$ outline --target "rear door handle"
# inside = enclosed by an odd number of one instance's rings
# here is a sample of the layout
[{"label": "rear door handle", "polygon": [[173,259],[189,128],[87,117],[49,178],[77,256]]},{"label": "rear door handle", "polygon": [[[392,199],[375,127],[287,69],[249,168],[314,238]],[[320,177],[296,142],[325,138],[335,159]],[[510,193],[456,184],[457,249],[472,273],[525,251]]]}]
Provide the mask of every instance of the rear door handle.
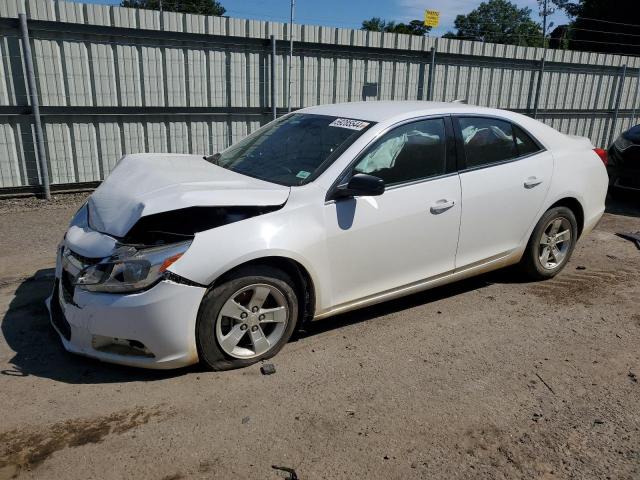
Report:
[{"label": "rear door handle", "polygon": [[430,208],[430,212],[433,214],[439,214],[444,212],[451,208],[455,205],[455,201],[451,200],[441,199],[434,203]]},{"label": "rear door handle", "polygon": [[542,183],[543,181],[542,179],[534,176],[527,178],[524,183],[524,187],[527,189],[530,189]]}]

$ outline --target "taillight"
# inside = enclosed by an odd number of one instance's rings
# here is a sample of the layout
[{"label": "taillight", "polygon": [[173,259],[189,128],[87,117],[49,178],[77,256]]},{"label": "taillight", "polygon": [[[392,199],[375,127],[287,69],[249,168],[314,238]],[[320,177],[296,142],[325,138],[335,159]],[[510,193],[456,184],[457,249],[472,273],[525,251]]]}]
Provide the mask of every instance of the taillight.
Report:
[{"label": "taillight", "polygon": [[593,150],[600,158],[605,166],[609,165],[608,164],[608,152],[605,150],[601,148],[594,148]]}]

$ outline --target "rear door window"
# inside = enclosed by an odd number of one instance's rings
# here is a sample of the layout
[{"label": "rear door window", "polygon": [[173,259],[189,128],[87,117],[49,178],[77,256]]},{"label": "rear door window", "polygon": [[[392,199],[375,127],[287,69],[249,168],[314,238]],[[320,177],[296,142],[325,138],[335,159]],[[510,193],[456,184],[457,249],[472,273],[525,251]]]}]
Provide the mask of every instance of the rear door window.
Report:
[{"label": "rear door window", "polygon": [[465,154],[467,168],[479,167],[508,160],[519,156],[514,140],[512,126],[510,122],[492,118],[474,117],[458,117]]},{"label": "rear door window", "polygon": [[502,162],[523,156],[530,155],[542,150],[538,143],[521,128],[506,120],[484,117],[457,117],[462,139],[466,168],[475,168]]}]

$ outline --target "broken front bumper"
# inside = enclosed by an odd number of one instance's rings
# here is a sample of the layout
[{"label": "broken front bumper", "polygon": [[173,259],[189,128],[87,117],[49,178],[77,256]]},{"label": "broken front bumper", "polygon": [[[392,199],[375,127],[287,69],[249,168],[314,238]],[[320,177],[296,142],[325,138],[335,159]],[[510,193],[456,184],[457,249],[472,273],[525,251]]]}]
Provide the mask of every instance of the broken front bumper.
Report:
[{"label": "broken front bumper", "polygon": [[77,288],[70,294],[65,290],[61,280],[62,268],[58,265],[53,293],[47,300],[52,324],[60,336],[65,349],[71,352],[109,362],[132,366],[160,369],[176,368],[196,363],[198,359],[195,338],[196,317],[205,289],[201,287],[181,284],[163,280],[147,291],[129,294],[92,293]]}]

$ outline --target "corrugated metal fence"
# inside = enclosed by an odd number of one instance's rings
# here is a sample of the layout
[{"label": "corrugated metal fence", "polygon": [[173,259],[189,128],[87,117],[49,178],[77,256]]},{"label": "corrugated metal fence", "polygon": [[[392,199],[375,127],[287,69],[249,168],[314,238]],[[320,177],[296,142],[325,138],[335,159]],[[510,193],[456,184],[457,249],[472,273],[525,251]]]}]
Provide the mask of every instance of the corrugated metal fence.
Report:
[{"label": "corrugated metal fence", "polygon": [[[288,72],[288,26],[282,23],[180,14],[142,10],[50,0],[3,0],[0,4],[0,190],[35,187],[42,182],[34,140],[34,128],[17,14],[26,12],[44,132],[46,156],[52,185],[99,181],[107,175],[123,152],[150,152],[208,153],[220,150],[271,119],[272,97],[271,93],[272,35],[276,39],[275,74],[275,96],[279,113],[286,111]],[[533,115],[564,132],[591,137],[595,145],[604,146],[621,131],[639,121],[640,58],[579,52],[540,49],[294,24],[294,52],[291,83],[293,109],[324,103],[362,100],[368,85],[377,84],[377,92],[366,100],[445,100],[465,99],[471,104],[503,108]]]}]

